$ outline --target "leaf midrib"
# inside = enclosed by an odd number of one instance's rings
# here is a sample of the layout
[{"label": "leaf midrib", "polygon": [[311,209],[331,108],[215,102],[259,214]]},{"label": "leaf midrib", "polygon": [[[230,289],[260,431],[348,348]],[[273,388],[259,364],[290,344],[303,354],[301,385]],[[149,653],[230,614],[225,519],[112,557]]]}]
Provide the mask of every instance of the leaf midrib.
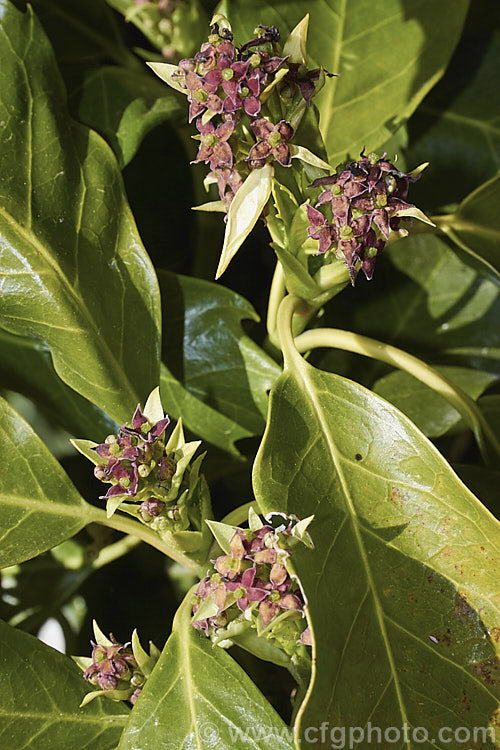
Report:
[{"label": "leaf midrib", "polygon": [[[396,667],[384,619],[384,615],[369,563],[367,554],[364,546],[357,514],[337,453],[328,425],[323,416],[321,407],[315,396],[315,387],[307,373],[309,366],[301,357],[297,357],[294,362],[294,372],[302,378],[305,388],[305,393],[309,397],[311,405],[322,430],[331,459],[339,478],[347,506],[352,522],[354,534],[367,579],[368,586],[372,594],[375,610],[375,614],[384,644],[397,697],[403,724],[408,721]],[[405,743],[410,750],[409,742]]]},{"label": "leaf midrib", "polygon": [[89,510],[92,508],[81,498],[79,504],[72,505],[60,504],[47,498],[45,501],[34,499],[30,497],[20,496],[10,493],[8,494],[0,494],[0,505],[9,505],[25,509],[29,508],[53,515],[63,515],[84,520],[90,517]]},{"label": "leaf midrib", "polygon": [[111,368],[118,376],[118,382],[123,384],[127,393],[134,399],[136,395],[129,381],[124,375],[124,371],[119,365],[106,340],[101,336],[91,315],[81,296],[71,284],[59,265],[49,253],[33,232],[29,232],[9,213],[0,206],[0,215],[11,229],[14,234],[20,236],[22,240],[34,249],[35,253],[39,253],[48,267],[61,283],[70,302],[88,326],[88,330],[92,332],[94,343],[103,353],[103,359],[109,363]]},{"label": "leaf midrib", "polygon": [[94,717],[79,715],[75,713],[69,714],[37,712],[19,711],[7,711],[0,709],[0,717],[12,717],[13,720],[26,719],[50,721],[53,723],[65,722],[98,723],[108,722],[112,723],[117,722],[124,722],[128,720],[128,714],[119,714],[108,716]]}]

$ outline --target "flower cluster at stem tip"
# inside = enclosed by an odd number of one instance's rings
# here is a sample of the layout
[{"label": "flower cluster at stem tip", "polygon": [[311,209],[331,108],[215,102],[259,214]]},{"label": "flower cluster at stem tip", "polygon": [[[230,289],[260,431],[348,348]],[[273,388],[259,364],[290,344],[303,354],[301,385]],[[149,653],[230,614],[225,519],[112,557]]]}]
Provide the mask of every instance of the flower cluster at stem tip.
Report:
[{"label": "flower cluster at stem tip", "polygon": [[311,645],[311,636],[305,619],[304,598],[298,582],[288,573],[287,562],[294,544],[299,540],[308,545],[313,546],[306,530],[313,517],[293,524],[291,518],[285,517],[286,522],[275,529],[269,522],[262,525],[258,516],[251,509],[249,521],[252,527],[246,529],[220,524],[209,524],[216,535],[218,542],[226,553],[213,560],[214,571],[201,580],[196,592],[196,600],[193,606],[193,626],[211,637],[213,641],[222,645],[227,641],[234,642],[243,631],[254,630],[257,636],[263,636],[291,656],[303,645]]},{"label": "flower cluster at stem tip", "polygon": [[81,704],[82,707],[99,696],[103,696],[115,701],[125,700],[134,705],[160,655],[160,651],[150,642],[150,654],[146,652],[141,645],[135,630],[131,642],[122,644],[116,641],[112,634],[107,638],[94,620],[93,624],[95,641],[91,641],[92,649],[92,657],[72,657],[83,672],[83,678],[98,689],[86,694]]},{"label": "flower cluster at stem tip", "polygon": [[281,54],[279,30],[275,27],[259,26],[254,30],[255,37],[241,45],[235,45],[228,22],[224,19],[218,23],[213,23],[210,36],[194,57],[181,60],[171,79],[186,92],[189,103],[189,122],[195,121],[201,143],[197,156],[192,163],[207,163],[211,170],[206,181],[217,183],[220,199],[225,202],[227,207],[251,170],[272,162],[288,168],[292,164],[288,142],[293,138],[295,130],[291,123],[282,117],[286,109],[282,102],[290,101],[297,91],[308,107],[311,98],[319,88],[318,81],[325,72],[320,69],[309,71],[303,66],[288,61],[288,55]]},{"label": "flower cluster at stem tip", "polygon": [[95,463],[94,474],[99,480],[111,486],[101,498],[107,501],[108,517],[118,508],[134,516],[158,533],[201,528],[200,502],[206,496],[205,508],[209,508],[208,489],[199,471],[203,454],[190,463],[201,441],[185,442],[181,419],[167,437],[166,431],[171,421],[163,412],[158,389],[154,389],[148,399],[143,412],[139,404],[131,420],[120,427],[117,434],[108,435],[103,443],[97,444],[90,441],[73,440],[74,446]]},{"label": "flower cluster at stem tip", "polygon": [[367,279],[372,279],[377,256],[385,246],[391,231],[399,231],[400,237],[409,233],[400,227],[399,212],[415,209],[414,205],[406,202],[409,185],[421,176],[418,170],[408,174],[403,173],[385,158],[386,153],[380,158],[375,154],[366,155],[362,152],[358,161],[348,162],[339,166],[334,175],[317,179],[311,184],[310,188],[327,187],[320,194],[315,207],[308,205],[307,212],[309,222],[308,235],[319,242],[318,254],[324,255],[334,251],[337,258],[346,261],[353,283],[358,271],[358,261]]}]

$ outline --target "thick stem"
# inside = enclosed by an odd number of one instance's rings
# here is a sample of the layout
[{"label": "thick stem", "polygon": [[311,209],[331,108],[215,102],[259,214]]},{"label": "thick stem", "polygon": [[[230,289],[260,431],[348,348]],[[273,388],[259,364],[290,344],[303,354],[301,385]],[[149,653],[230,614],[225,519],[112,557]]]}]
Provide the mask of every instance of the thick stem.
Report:
[{"label": "thick stem", "polygon": [[90,513],[90,517],[89,521],[111,528],[136,537],[141,540],[154,547],[170,558],[196,573],[200,578],[204,576],[205,572],[204,568],[184,554],[179,548],[169,544],[157,535],[154,531],[143,525],[140,522],[116,513],[108,518],[105,511],[101,509],[93,507]]},{"label": "thick stem", "polygon": [[468,395],[433,368],[412,355],[387,344],[350,332],[338,329],[316,329],[302,334],[295,339],[295,346],[300,353],[319,347],[337,348],[364,355],[384,362],[407,372],[445,398],[462,416],[465,422],[473,431],[485,461],[488,465],[497,466],[500,453],[500,445],[489,425],[475,403]]},{"label": "thick stem", "polygon": [[281,263],[277,260],[270,291],[267,316],[267,328],[269,339],[273,344],[279,348],[279,342],[276,333],[277,317],[279,306],[286,293],[284,273]]},{"label": "thick stem", "polygon": [[279,308],[277,318],[277,331],[279,336],[280,344],[283,353],[285,369],[290,368],[293,362],[301,359],[294,342],[293,333],[294,315],[300,315],[300,317],[305,318],[310,315],[312,309],[309,305],[299,298],[292,295],[289,295],[282,300]]}]

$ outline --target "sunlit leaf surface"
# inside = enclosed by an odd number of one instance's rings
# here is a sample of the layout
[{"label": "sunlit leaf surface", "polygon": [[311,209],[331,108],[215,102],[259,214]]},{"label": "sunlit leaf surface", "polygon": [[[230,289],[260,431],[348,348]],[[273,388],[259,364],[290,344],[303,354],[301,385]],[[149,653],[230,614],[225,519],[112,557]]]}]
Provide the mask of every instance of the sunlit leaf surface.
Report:
[{"label": "sunlit leaf surface", "polygon": [[64,748],[75,750],[113,750],[116,746],[128,716],[129,711],[124,703],[114,703],[109,700],[96,700],[82,709],[77,708],[88,689],[77,666],[67,657],[50,648],[32,636],[12,628],[0,621],[0,667],[4,688],[0,693],[0,736],[3,747],[9,750],[23,750],[30,747],[40,750],[58,750]]},{"label": "sunlit leaf surface", "polygon": [[6,0],[0,0],[0,46],[2,54],[0,113],[2,147],[0,151],[0,282],[1,288],[0,325],[9,331],[42,339],[50,347],[58,376],[117,420],[122,422],[159,381],[159,297],[155,275],[141,242],[127,203],[118,167],[109,148],[95,133],[73,123],[65,111],[65,94],[49,44],[30,7],[23,14]]},{"label": "sunlit leaf surface", "polygon": [[[254,469],[254,484],[262,511],[281,510],[301,517],[316,514],[310,531],[316,547],[313,553],[298,550],[294,561],[308,600],[317,657],[313,686],[301,712],[299,731],[328,720],[330,726],[397,726],[424,727],[430,732],[422,747],[436,747],[439,726],[487,726],[498,704],[498,554],[500,535],[498,523],[465,487],[426,438],[401,413],[359,385],[295,360],[272,390],[269,423]],[[493,743],[486,741],[484,747],[493,748]]]}]

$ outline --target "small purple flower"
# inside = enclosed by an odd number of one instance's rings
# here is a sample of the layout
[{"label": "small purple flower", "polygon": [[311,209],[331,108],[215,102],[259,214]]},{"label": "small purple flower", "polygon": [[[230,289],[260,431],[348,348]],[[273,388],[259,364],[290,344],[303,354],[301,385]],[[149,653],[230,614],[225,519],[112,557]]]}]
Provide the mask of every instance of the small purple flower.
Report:
[{"label": "small purple flower", "polygon": [[83,675],[85,679],[98,686],[103,690],[112,690],[118,687],[119,681],[129,677],[132,669],[137,668],[137,663],[130,648],[125,645],[117,643],[106,648],[97,644],[93,643],[92,660],[91,666],[86,669]]},{"label": "small purple flower", "polygon": [[268,582],[260,579],[255,579],[256,573],[256,568],[252,567],[245,570],[241,576],[240,581],[230,582],[226,584],[226,588],[230,591],[240,591],[241,596],[237,600],[237,605],[241,611],[245,611],[248,607],[250,602],[261,602],[269,593],[270,586]]},{"label": "small purple flower", "polygon": [[303,611],[303,603],[297,595],[292,593],[283,593],[276,591],[259,604],[259,613],[264,628],[278,615],[281,609],[289,610],[294,609],[299,611]]},{"label": "small purple flower", "polygon": [[319,241],[319,246],[318,253],[325,254],[330,248],[336,237],[335,227],[328,224],[326,217],[318,210],[309,205],[307,207],[307,213],[310,224],[308,228],[308,233],[311,238]]},{"label": "small purple flower", "polygon": [[[299,63],[290,63],[289,61],[288,66],[289,70],[284,80],[288,84],[292,86],[297,86],[308,107],[310,106],[310,99],[314,96],[316,89],[316,85],[321,76],[322,69],[318,68],[311,70],[307,70],[304,66]],[[335,77],[338,74],[329,73],[323,69],[324,76]]]},{"label": "small purple flower", "polygon": [[280,121],[275,125],[263,118],[259,118],[252,123],[252,129],[254,133],[259,140],[250,150],[249,155],[246,160],[253,167],[263,167],[268,158],[272,156],[283,166],[291,166],[291,160],[290,150],[287,144],[294,134],[294,130],[290,123],[284,120]]},{"label": "small purple flower", "polygon": [[216,172],[225,168],[231,168],[233,164],[233,156],[231,148],[227,142],[234,130],[235,125],[234,121],[230,120],[225,121],[216,128],[210,121],[203,125],[201,118],[196,123],[197,128],[201,135],[201,144],[196,158],[192,163],[197,163],[202,162],[209,163],[211,170]]},{"label": "small purple flower", "polygon": [[112,485],[104,496],[100,496],[100,499],[108,499],[114,496],[124,494],[132,497],[136,494],[138,485],[138,471],[137,466],[134,462],[128,470],[120,461],[115,461],[110,474],[117,482]]},{"label": "small purple flower", "polygon": [[140,409],[140,404],[138,404],[132,419],[132,429],[124,425],[120,431],[125,434],[138,437],[145,443],[151,443],[157,440],[164,432],[170,421],[169,417],[167,416],[152,425],[148,421]]},{"label": "small purple flower", "polygon": [[233,169],[224,169],[214,173],[217,180],[217,184],[219,192],[220,199],[225,201],[228,209],[233,199],[236,192],[243,184],[243,179],[237,170]]}]

